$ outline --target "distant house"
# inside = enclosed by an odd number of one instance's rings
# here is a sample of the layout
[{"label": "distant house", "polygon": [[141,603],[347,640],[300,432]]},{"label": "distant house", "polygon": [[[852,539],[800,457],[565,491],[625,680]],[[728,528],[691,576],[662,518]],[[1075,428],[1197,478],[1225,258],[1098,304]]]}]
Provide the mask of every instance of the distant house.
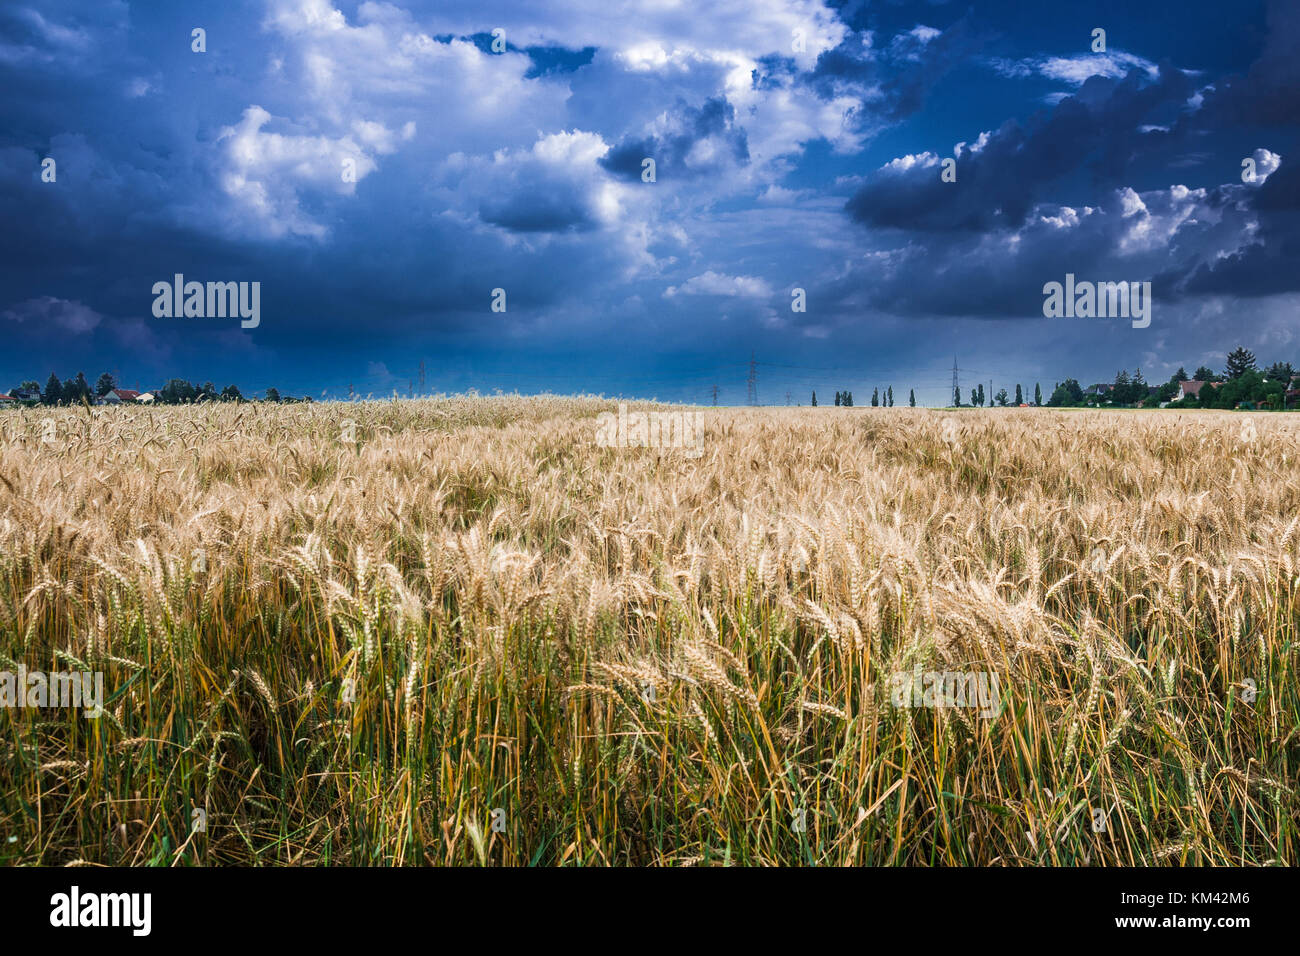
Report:
[{"label": "distant house", "polygon": [[111,405],[116,405],[124,403],[134,403],[140,399],[140,392],[128,389],[112,389],[103,396],[100,400],[100,404]]},{"label": "distant house", "polygon": [[14,388],[8,395],[13,399],[19,401],[38,401],[42,398],[38,389],[32,389]]},{"label": "distant house", "polygon": [[1179,384],[1180,392],[1171,401],[1181,401],[1189,396],[1198,397],[1203,386],[1208,383],[1201,381],[1181,381]]},{"label": "distant house", "polygon": [[146,392],[138,395],[136,401],[140,403],[149,404],[153,403],[155,400],[155,396],[151,393]]},{"label": "distant house", "polygon": [[0,404],[7,403],[5,402],[12,403],[18,400],[9,395],[0,393]]},{"label": "distant house", "polygon": [[1102,396],[1111,391],[1113,386],[1109,384],[1099,383],[1089,386],[1084,393],[1085,395]]}]

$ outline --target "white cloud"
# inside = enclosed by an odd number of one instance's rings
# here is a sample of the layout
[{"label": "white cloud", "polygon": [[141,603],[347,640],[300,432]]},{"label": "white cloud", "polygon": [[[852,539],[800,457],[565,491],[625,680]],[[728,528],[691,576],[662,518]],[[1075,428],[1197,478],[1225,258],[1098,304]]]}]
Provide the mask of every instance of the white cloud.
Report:
[{"label": "white cloud", "polygon": [[938,164],[939,160],[938,156],[928,151],[918,154],[908,154],[891,160],[880,167],[882,171],[887,171],[901,173],[906,172],[914,168],[925,168],[932,167]]},{"label": "white cloud", "polygon": [[1153,190],[1140,196],[1130,188],[1121,189],[1118,193],[1123,220],[1131,220],[1119,239],[1117,251],[1122,255],[1151,251],[1164,252],[1185,223],[1195,222],[1198,213],[1207,217],[1213,214],[1203,206],[1208,194],[1204,188],[1190,189],[1177,183],[1166,190]]},{"label": "white cloud", "polygon": [[[490,156],[452,154],[436,172],[440,198],[469,221],[475,219],[521,233],[550,233],[601,228],[623,223],[626,206],[638,198],[632,185],[611,179],[597,163],[610,149],[599,134],[578,130],[543,135],[527,149],[499,149]],[[644,189],[639,191],[643,201],[647,199]]]},{"label": "white cloud", "polygon": [[916,62],[920,62],[922,49],[936,38],[942,35],[942,31],[925,25],[917,25],[911,30],[896,35],[891,42],[890,47],[892,55],[896,58]]},{"label": "white cloud", "polygon": [[758,202],[775,205],[791,205],[797,202],[806,195],[805,191],[788,189],[772,183],[757,198]]},{"label": "white cloud", "polygon": [[[217,142],[223,144],[224,167],[221,177],[222,189],[235,200],[252,221],[244,224],[273,236],[292,234],[321,238],[327,233],[326,226],[314,221],[300,209],[298,189],[303,186],[344,195],[353,194],[356,184],[376,169],[376,162],[350,135],[338,138],[290,133],[267,132],[262,129],[274,120],[270,113],[256,104],[246,109],[238,125],[221,129]],[[377,153],[391,152],[392,135],[381,124],[361,123],[356,126],[361,137]]]},{"label": "white cloud", "polygon": [[1264,148],[1254,150],[1253,156],[1256,165],[1254,185],[1261,185],[1274,172],[1280,167],[1282,159],[1280,155]]},{"label": "white cloud", "polygon": [[759,299],[769,297],[773,294],[771,286],[765,279],[751,276],[730,276],[709,270],[702,274],[690,278],[680,286],[668,286],[663,295],[670,298],[680,295],[712,295]]},{"label": "white cloud", "polygon": [[1157,64],[1136,55],[1117,50],[1103,53],[1085,54],[1068,57],[1031,57],[1016,61],[997,59],[990,61],[995,70],[1005,77],[1022,78],[1037,74],[1047,78],[1079,86],[1092,76],[1099,76],[1116,79],[1124,77],[1133,69],[1142,69],[1153,79],[1159,76]]}]

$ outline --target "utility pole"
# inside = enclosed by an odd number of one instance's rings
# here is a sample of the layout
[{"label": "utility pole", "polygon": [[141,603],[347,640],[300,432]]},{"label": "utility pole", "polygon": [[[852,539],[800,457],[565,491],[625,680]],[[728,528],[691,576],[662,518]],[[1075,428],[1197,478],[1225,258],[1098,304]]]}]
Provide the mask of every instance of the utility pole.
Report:
[{"label": "utility pole", "polygon": [[419,389],[422,396],[425,392],[425,386],[426,382],[425,371],[425,363],[423,359],[421,359],[419,365]]},{"label": "utility pole", "polygon": [[785,398],[786,398],[786,405],[788,406],[792,404],[792,397],[791,392],[787,390]]},{"label": "utility pole", "polygon": [[749,373],[747,383],[747,398],[749,406],[755,406],[758,404],[757,395],[756,362],[753,351],[751,357],[749,364]]},{"label": "utility pole", "polygon": [[718,402],[718,387],[716,384],[712,386],[712,405],[717,408]]},{"label": "utility pole", "polygon": [[957,360],[954,354],[954,363],[952,373],[952,392],[954,404],[960,405],[960,389]]}]

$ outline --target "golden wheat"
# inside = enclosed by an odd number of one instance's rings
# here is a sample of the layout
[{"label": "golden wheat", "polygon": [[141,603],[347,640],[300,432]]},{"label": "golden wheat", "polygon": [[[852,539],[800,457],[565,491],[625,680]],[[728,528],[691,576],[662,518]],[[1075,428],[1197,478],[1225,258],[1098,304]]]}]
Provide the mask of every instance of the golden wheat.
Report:
[{"label": "golden wheat", "polygon": [[[0,857],[9,863],[710,864],[1295,864],[1300,813],[1300,692],[1295,681],[1300,600],[1300,417],[1256,414],[1249,442],[1235,413],[706,409],[702,450],[599,446],[596,416],[614,405],[598,398],[460,397],[398,402],[13,411],[0,416],[0,658],[5,669],[103,671],[107,699],[100,719],[56,709],[4,708]],[[895,705],[894,677],[925,672],[996,675],[1001,710]],[[206,829],[192,829],[192,809],[207,811]]]}]

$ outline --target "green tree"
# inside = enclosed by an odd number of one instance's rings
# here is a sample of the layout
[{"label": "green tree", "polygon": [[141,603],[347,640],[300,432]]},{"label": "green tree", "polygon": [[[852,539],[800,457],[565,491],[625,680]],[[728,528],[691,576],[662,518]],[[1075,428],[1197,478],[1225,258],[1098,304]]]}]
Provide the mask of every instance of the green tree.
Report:
[{"label": "green tree", "polygon": [[1120,405],[1130,405],[1142,403],[1147,398],[1148,392],[1147,384],[1139,368],[1131,378],[1126,370],[1122,370],[1116,378],[1110,397],[1112,403]]},{"label": "green tree", "polygon": [[1285,408],[1285,392],[1288,386],[1280,381],[1266,380],[1261,383],[1258,394],[1258,403],[1274,410],[1281,410]]},{"label": "green tree", "polygon": [[878,388],[873,388],[873,391],[871,401],[871,407],[879,407],[879,393]]},{"label": "green tree", "polygon": [[1017,383],[1015,393],[1015,404],[1018,408],[1024,402],[1023,397],[1023,390],[1021,385]]},{"label": "green tree", "polygon": [[1256,359],[1253,353],[1243,347],[1239,346],[1227,354],[1225,376],[1229,379],[1235,379],[1239,378],[1248,372],[1256,370]]},{"label": "green tree", "polygon": [[1265,373],[1265,377],[1271,381],[1281,382],[1288,387],[1291,380],[1296,374],[1295,370],[1289,362],[1275,362]]},{"label": "green tree", "polygon": [[1005,407],[1008,405],[1009,399],[1007,389],[1003,388],[999,390],[994,399],[1000,407]]},{"label": "green tree", "polygon": [[[1231,409],[1248,402],[1252,407],[1269,402],[1269,392],[1262,373],[1254,369],[1249,369],[1230,379],[1214,392],[1212,401],[1215,407]],[[1207,405],[1204,392],[1208,389],[1202,389],[1202,405]]]},{"label": "green tree", "polygon": [[107,372],[103,372],[98,379],[95,388],[95,395],[101,399],[116,387],[116,383],[113,376]]},{"label": "green tree", "polygon": [[280,394],[276,388],[272,387],[268,387],[265,391],[265,401],[279,403],[281,400]]},{"label": "green tree", "polygon": [[812,395],[811,407],[818,407],[818,404],[816,394],[814,389]]},{"label": "green tree", "polygon": [[1071,378],[1057,386],[1047,404],[1053,407],[1068,407],[1083,404],[1083,390],[1077,381]]},{"label": "green tree", "polygon": [[60,381],[56,375],[52,372],[49,377],[42,394],[42,400],[44,404],[52,406],[58,404],[62,397],[62,386]]},{"label": "green tree", "polygon": [[1110,400],[1116,403],[1124,403],[1128,401],[1130,379],[1126,369],[1122,369],[1116,376],[1112,385]]},{"label": "green tree", "polygon": [[83,372],[79,372],[74,380],[75,396],[74,401],[78,403],[89,400],[93,395],[93,391]]},{"label": "green tree", "polygon": [[914,393],[914,389],[909,389],[909,407],[916,407],[916,402]]},{"label": "green tree", "polygon": [[181,404],[193,401],[197,395],[197,390],[188,380],[173,378],[163,387],[158,396],[161,401],[167,404]]},{"label": "green tree", "polygon": [[1140,367],[1136,369],[1131,385],[1131,401],[1138,403],[1145,402],[1150,395],[1150,387],[1146,380]]},{"label": "green tree", "polygon": [[1036,383],[1035,388],[1034,404],[1038,406],[1042,406],[1042,394],[1040,384]]}]

